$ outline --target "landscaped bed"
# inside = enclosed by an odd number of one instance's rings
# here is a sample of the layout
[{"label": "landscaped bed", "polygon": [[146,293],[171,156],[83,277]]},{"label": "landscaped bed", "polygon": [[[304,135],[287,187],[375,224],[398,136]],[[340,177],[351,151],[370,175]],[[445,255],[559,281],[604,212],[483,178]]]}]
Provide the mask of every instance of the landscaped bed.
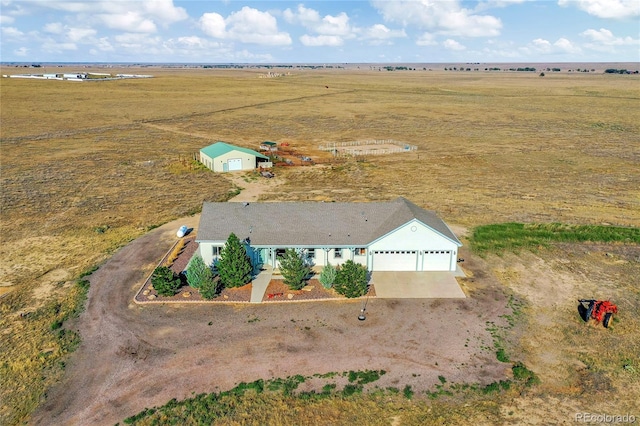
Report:
[{"label": "landscaped bed", "polygon": [[[198,290],[187,285],[181,287],[174,296],[159,296],[157,291],[153,288],[150,275],[134,298],[135,303],[176,303],[189,302],[218,303],[222,302],[233,303],[251,303],[252,282],[237,288],[224,288],[217,297],[208,301],[202,297]],[[269,282],[261,302],[289,302],[314,300],[347,299],[334,290],[324,288],[316,278],[308,280],[307,284],[302,290],[290,290],[281,277],[277,276]],[[189,262],[198,249],[199,245],[195,240],[196,236],[188,236],[183,239],[182,249],[179,241],[168,251],[159,264],[167,266],[167,261],[173,256],[177,256],[170,265],[170,269],[177,274],[185,271]],[[367,292],[367,297],[375,297],[375,290],[371,285]],[[180,248],[176,254],[176,247]]]}]

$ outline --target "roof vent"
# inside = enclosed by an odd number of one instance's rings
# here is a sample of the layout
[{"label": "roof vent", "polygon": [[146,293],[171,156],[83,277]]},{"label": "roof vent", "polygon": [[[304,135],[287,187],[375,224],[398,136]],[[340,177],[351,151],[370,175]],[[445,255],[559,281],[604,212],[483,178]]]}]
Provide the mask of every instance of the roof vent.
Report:
[{"label": "roof vent", "polygon": [[247,202],[243,202],[243,206],[246,207],[250,204]]}]

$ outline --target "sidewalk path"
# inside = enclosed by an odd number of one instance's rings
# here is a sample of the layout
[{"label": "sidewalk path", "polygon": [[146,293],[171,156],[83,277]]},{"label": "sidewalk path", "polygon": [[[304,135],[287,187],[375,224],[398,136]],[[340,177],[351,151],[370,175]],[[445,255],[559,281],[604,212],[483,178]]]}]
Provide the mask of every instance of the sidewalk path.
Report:
[{"label": "sidewalk path", "polygon": [[252,282],[252,290],[250,302],[253,303],[261,303],[264,297],[264,295],[273,275],[273,268],[269,265],[265,265],[263,270],[255,277]]}]

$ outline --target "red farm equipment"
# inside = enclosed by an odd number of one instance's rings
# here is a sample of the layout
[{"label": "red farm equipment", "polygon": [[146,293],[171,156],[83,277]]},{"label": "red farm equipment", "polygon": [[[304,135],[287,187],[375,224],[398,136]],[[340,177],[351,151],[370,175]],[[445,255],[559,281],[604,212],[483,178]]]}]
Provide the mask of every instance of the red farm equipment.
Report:
[{"label": "red farm equipment", "polygon": [[607,328],[612,324],[613,316],[618,310],[617,306],[609,301],[586,299],[579,300],[581,309],[579,309],[585,321],[587,322],[592,318],[598,323],[602,322],[603,326]]}]

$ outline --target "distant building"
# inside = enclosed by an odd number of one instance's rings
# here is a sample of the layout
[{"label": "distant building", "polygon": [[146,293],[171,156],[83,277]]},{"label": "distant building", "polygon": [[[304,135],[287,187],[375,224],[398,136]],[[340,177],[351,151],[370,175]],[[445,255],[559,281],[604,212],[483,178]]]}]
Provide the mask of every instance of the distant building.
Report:
[{"label": "distant building", "polygon": [[277,142],[265,141],[261,143],[260,148],[261,150],[266,151],[272,152],[276,152],[278,148],[277,147]]},{"label": "distant building", "polygon": [[246,170],[251,170],[260,167],[270,167],[269,157],[247,148],[240,147],[228,144],[224,142],[217,142],[200,150],[200,162],[215,172],[226,172]]}]

